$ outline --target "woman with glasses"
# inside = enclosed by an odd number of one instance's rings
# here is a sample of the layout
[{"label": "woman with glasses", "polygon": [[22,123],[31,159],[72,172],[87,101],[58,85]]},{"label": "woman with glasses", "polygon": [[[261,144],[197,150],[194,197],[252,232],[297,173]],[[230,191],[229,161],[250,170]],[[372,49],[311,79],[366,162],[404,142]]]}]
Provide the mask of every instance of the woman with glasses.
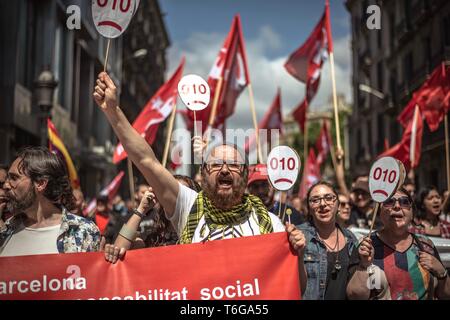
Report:
[{"label": "woman with glasses", "polygon": [[416,204],[418,209],[417,213],[410,227],[410,232],[432,236],[446,238],[450,238],[450,223],[440,217],[442,212],[442,198],[438,192],[436,187],[428,186],[419,191]]},{"label": "woman with glasses", "polygon": [[413,217],[414,206],[411,197],[405,189],[401,188],[393,197],[385,201],[380,207],[380,217],[384,227],[369,238],[365,238],[359,247],[360,263],[349,283],[347,290],[350,299],[378,299],[411,300],[441,298],[450,298],[450,282],[446,271],[432,242],[424,236],[412,234],[407,230]]},{"label": "woman with glasses", "polygon": [[338,195],[332,185],[324,181],[320,181],[313,185],[308,191],[307,198],[308,222],[300,225],[298,227],[306,237],[306,247],[304,251],[303,261],[307,274],[307,283],[303,298],[310,300],[321,300],[326,299],[337,300],[346,299],[346,288],[350,275],[351,266],[356,266],[358,263],[357,241],[354,235],[346,229],[339,226],[336,221],[336,217],[339,207],[339,202]]},{"label": "woman with glasses", "polygon": [[350,200],[348,196],[343,194],[339,194],[338,196],[339,202],[339,207],[336,219],[337,222],[341,228],[348,228],[353,225],[350,224],[351,208]]}]

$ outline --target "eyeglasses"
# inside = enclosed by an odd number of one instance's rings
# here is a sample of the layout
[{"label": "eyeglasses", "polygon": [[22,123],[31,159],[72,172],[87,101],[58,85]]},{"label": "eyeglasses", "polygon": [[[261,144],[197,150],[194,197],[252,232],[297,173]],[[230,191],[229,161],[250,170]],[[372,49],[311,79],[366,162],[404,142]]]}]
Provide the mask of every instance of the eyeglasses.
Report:
[{"label": "eyeglasses", "polygon": [[227,163],[226,161],[218,160],[217,161],[206,163],[204,165],[207,171],[211,173],[212,172],[214,172],[221,171],[224,165],[226,164],[228,168],[229,171],[234,172],[241,172],[244,166],[243,164],[234,162]]},{"label": "eyeglasses", "polygon": [[340,207],[350,206],[350,203],[349,202],[345,202],[341,201],[340,203]]},{"label": "eyeglasses", "polygon": [[335,195],[331,194],[327,194],[321,197],[313,197],[310,199],[309,200],[310,204],[317,206],[320,204],[322,199],[324,200],[325,204],[332,204],[336,201],[337,197]]},{"label": "eyeglasses", "polygon": [[403,197],[395,198],[393,197],[387,200],[383,203],[383,206],[386,208],[393,208],[398,200],[399,205],[401,208],[410,209],[411,207],[411,203],[408,197],[404,196]]}]

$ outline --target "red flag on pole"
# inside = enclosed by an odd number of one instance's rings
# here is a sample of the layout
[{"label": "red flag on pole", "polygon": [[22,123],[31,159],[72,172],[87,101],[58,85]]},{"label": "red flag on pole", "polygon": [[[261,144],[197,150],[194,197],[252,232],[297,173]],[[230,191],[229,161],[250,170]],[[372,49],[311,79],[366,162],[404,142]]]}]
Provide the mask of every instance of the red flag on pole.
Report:
[{"label": "red flag on pole", "polygon": [[298,195],[300,199],[305,199],[309,189],[313,184],[321,179],[320,168],[317,162],[316,156],[314,150],[310,148],[308,157],[303,174],[301,183],[299,193]]},{"label": "red flag on pole", "polygon": [[420,109],[421,108],[417,107],[413,117],[409,123],[404,133],[400,142],[389,149],[380,154],[379,157],[390,156],[402,161],[406,169],[408,169],[417,167],[420,161],[422,140],[423,128],[423,121]]},{"label": "red flag on pole", "polygon": [[[178,68],[169,80],[162,86],[159,89],[153,97],[149,100],[133,123],[133,128],[142,136],[143,136],[150,145],[154,142],[160,123],[164,121],[168,117],[172,110],[173,106],[177,100],[177,89],[178,83],[182,77],[185,59],[183,58]],[[121,143],[119,143],[114,151],[113,162],[116,164],[127,157],[127,155]]]},{"label": "red flag on pole", "polygon": [[[196,120],[202,122],[202,129],[203,133],[207,129],[210,115],[219,80],[221,77],[223,80],[219,95],[216,116],[212,127],[217,128],[224,123],[225,119],[234,113],[236,101],[241,93],[250,81],[249,77],[245,47],[241,24],[240,16],[236,15],[233,20],[231,28],[209,74],[208,81],[210,88],[211,101],[209,106],[203,110],[196,112]],[[189,119],[188,128],[193,129],[194,114],[192,110],[188,110]]]},{"label": "red flag on pole", "polygon": [[285,64],[286,70],[294,77],[300,81],[306,83],[306,94],[304,99],[294,111],[293,115],[304,132],[306,114],[308,106],[316,94],[320,83],[320,74],[322,66],[328,55],[333,49],[329,16],[329,5],[327,0],[325,10],[322,17],[305,43],[293,53],[290,56]]},{"label": "red flag on pole", "polygon": [[[270,141],[271,133],[271,129],[279,129],[281,134],[282,128],[282,123],[281,100],[281,92],[278,88],[277,94],[274,99],[271,106],[267,111],[262,120],[258,125],[258,129],[267,129],[267,136],[265,137],[259,136],[261,142]],[[247,152],[255,147],[256,138],[254,134],[250,139],[245,145],[245,151]]]},{"label": "red flag on pole", "polygon": [[[105,188],[101,190],[100,195],[107,196],[110,201],[112,200],[117,193],[124,175],[124,171],[120,171],[119,173]],[[83,212],[84,216],[87,216],[94,211],[97,205],[97,201],[94,197],[89,203]]]},{"label": "red flag on pole", "polygon": [[416,104],[419,105],[422,114],[426,121],[431,132],[436,131],[443,120],[445,115],[450,109],[450,66],[446,66],[442,62],[432,73],[428,79],[424,83],[413,95],[414,96],[398,117],[398,121],[402,124],[403,127],[407,127],[413,116]]},{"label": "red flag on pole", "polygon": [[317,158],[316,160],[319,167],[321,166],[321,165],[325,160],[330,150],[331,142],[331,138],[329,133],[328,126],[326,121],[324,121],[320,133],[316,142]]}]

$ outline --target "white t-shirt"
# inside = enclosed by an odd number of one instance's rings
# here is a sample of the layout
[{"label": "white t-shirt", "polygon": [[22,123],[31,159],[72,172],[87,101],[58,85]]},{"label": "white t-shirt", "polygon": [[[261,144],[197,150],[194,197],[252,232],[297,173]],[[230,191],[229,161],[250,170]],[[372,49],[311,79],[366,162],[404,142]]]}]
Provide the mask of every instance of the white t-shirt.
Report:
[{"label": "white t-shirt", "polygon": [[[256,235],[260,235],[258,220],[256,213],[252,212],[247,221],[239,225],[218,230],[214,230],[211,234],[203,215],[195,231],[192,241],[194,243],[205,241],[207,241],[209,236],[210,240],[225,239]],[[179,183],[179,192],[177,198],[175,210],[173,215],[170,219],[179,236],[180,236],[187,222],[187,219],[193,205],[199,193]],[[279,218],[273,214],[269,212],[274,232],[282,232],[286,230]],[[204,232],[203,236],[199,233],[204,225]]]},{"label": "white t-shirt", "polygon": [[24,228],[18,232],[12,235],[4,248],[0,253],[0,257],[46,254],[59,253],[57,247],[57,239],[61,225],[60,223],[59,225],[34,229],[35,228]]}]

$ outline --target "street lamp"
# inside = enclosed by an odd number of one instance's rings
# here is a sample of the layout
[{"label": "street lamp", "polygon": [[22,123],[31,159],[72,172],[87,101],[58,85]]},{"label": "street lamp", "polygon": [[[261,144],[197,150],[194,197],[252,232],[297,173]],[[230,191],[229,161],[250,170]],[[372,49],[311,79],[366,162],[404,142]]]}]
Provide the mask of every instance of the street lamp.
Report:
[{"label": "street lamp", "polygon": [[37,104],[41,111],[41,125],[40,129],[41,133],[41,146],[46,147],[47,143],[47,120],[50,116],[50,112],[52,108],[53,104],[53,100],[54,90],[58,83],[55,79],[53,73],[52,73],[47,66],[40,74],[35,82],[35,88],[34,92]]}]

